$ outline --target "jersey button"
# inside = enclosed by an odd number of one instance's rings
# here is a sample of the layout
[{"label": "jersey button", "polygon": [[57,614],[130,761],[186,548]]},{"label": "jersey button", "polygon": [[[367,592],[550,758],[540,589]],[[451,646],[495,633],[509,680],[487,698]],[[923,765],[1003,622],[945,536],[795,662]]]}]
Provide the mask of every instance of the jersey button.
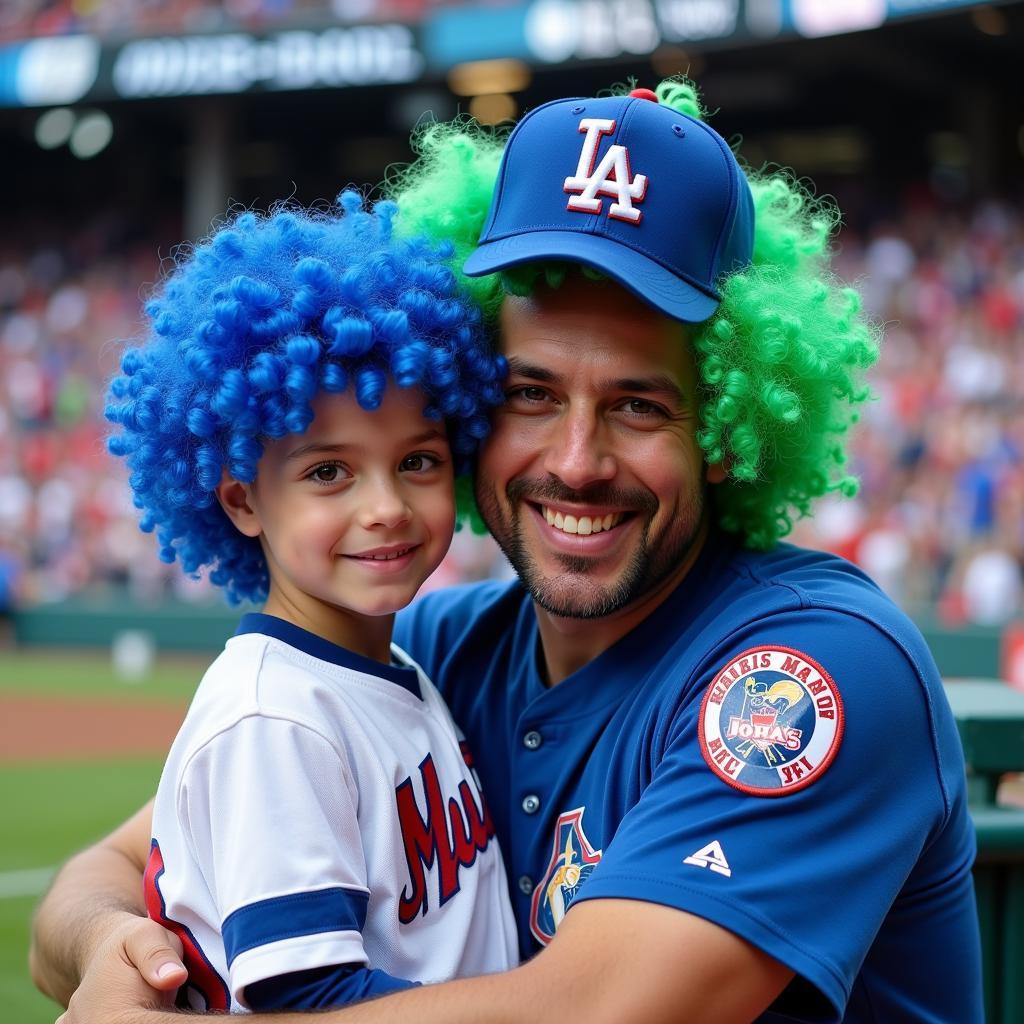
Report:
[{"label": "jersey button", "polygon": [[538,796],[531,794],[525,797],[522,801],[521,807],[524,812],[531,815],[536,813],[540,807],[540,800]]},{"label": "jersey button", "polygon": [[528,875],[522,875],[518,881],[518,887],[523,894],[529,896],[532,892],[534,888],[534,882]]},{"label": "jersey button", "polygon": [[529,750],[536,750],[542,745],[543,739],[540,733],[534,729],[526,733],[523,738],[523,745]]}]

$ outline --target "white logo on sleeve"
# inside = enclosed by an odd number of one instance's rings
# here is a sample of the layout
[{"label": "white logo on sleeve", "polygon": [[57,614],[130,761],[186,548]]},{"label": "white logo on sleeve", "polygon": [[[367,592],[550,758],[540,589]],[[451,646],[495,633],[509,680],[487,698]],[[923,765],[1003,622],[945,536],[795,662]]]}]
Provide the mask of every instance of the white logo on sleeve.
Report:
[{"label": "white logo on sleeve", "polygon": [[719,841],[714,841],[684,859],[684,863],[703,868],[708,868],[714,872],[721,874],[727,877],[731,877],[731,869]]},{"label": "white logo on sleeve", "polygon": [[614,199],[608,210],[608,217],[638,225],[643,214],[633,206],[633,201],[641,202],[647,189],[647,177],[642,174],[632,175],[627,147],[620,145],[611,145],[595,169],[595,164],[601,137],[613,133],[616,122],[612,119],[583,118],[579,123],[579,130],[585,137],[575,176],[567,177],[564,182],[563,191],[580,194],[570,196],[567,205],[569,210],[600,215],[603,208],[603,195]]}]

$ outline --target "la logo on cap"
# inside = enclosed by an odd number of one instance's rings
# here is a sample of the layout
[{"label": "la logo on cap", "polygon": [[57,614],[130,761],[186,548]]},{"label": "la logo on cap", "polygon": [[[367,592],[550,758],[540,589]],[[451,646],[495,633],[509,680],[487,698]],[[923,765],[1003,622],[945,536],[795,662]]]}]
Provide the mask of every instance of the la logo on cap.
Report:
[{"label": "la logo on cap", "polygon": [[576,174],[565,178],[563,188],[565,192],[578,193],[570,196],[566,207],[572,211],[600,215],[603,209],[603,196],[614,198],[608,210],[608,217],[634,224],[640,224],[642,213],[632,204],[643,200],[647,186],[647,176],[643,174],[632,175],[627,147],[617,144],[610,146],[599,164],[595,165],[601,138],[612,133],[617,123],[614,119],[585,118],[580,120],[578,131],[585,134]]},{"label": "la logo on cap", "polygon": [[718,285],[723,276],[750,265],[753,245],[754,211],[750,187],[727,141],[698,119],[659,101],[651,90],[635,90],[627,96],[572,97],[545,103],[526,114],[506,142],[488,215],[476,247],[463,266],[468,277],[488,274],[519,265],[556,260],[587,265],[620,283],[663,314],[686,323],[700,323],[712,316],[722,300]]}]

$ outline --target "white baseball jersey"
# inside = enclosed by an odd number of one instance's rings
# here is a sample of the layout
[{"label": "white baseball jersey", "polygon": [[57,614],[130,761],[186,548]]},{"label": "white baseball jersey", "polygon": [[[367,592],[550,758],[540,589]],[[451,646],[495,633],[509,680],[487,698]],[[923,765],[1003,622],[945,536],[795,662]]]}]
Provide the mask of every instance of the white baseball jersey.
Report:
[{"label": "white baseball jersey", "polygon": [[244,988],[254,982],[330,965],[364,964],[400,978],[428,982],[503,970],[517,964],[517,943],[501,856],[468,751],[437,691],[419,668],[396,647],[392,666],[377,664],[272,616],[248,614],[204,677],[166,762],[155,801],[152,850],[145,880],[148,913],[182,936],[190,975],[189,1003],[199,1009],[245,1009]]}]

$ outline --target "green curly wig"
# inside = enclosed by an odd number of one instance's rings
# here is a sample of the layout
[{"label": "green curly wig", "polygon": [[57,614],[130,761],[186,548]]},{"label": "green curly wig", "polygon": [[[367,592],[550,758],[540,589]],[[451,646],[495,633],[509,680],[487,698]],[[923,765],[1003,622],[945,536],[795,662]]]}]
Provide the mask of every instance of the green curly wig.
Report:
[{"label": "green curly wig", "polygon": [[[720,528],[738,534],[747,547],[767,549],[791,531],[794,519],[810,514],[814,500],[833,491],[852,497],[858,482],[847,472],[846,439],[859,407],[870,395],[863,373],[878,357],[878,330],[864,315],[859,293],[835,280],[831,270],[831,241],[840,221],[839,211],[785,171],[747,169],[756,216],[752,265],[720,282],[723,299],[714,316],[699,327],[694,344],[701,396],[699,443],[709,464],[724,463],[728,478],[716,488],[716,507]],[[392,175],[385,188],[400,206],[399,232],[449,239],[455,244],[457,266],[472,252],[487,214],[507,133],[487,130],[467,120],[422,126],[414,140],[417,161]],[[462,281],[493,324],[505,294],[526,295],[541,282],[556,287],[572,267],[547,263]],[[655,89],[661,103],[693,118],[704,119],[697,88],[686,79],[669,79]]]}]

